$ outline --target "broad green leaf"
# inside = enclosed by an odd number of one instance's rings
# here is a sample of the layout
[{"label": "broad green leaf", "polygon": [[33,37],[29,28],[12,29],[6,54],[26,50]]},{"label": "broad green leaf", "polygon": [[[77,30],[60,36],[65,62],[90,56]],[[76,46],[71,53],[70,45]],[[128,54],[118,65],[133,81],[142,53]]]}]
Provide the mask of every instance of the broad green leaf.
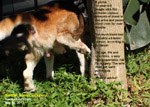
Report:
[{"label": "broad green leaf", "polygon": [[136,20],[133,19],[134,14],[139,10],[140,6],[140,4],[138,0],[130,0],[124,14],[124,21],[128,24],[132,25],[136,25],[137,24]]},{"label": "broad green leaf", "polygon": [[140,16],[139,20],[136,26],[132,26],[131,30],[129,30],[131,31],[127,33],[127,37],[128,36],[131,49],[132,50],[134,50],[142,47],[150,43],[150,27],[148,19],[146,12],[145,10]]},{"label": "broad green leaf", "polygon": [[123,6],[127,6],[125,5],[130,1],[128,0],[123,0]]}]

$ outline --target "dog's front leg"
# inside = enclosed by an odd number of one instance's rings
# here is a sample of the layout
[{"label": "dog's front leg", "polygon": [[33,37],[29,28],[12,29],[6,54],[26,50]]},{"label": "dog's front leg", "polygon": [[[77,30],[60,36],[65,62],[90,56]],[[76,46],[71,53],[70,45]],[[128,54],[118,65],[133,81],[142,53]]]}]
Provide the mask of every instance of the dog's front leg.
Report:
[{"label": "dog's front leg", "polygon": [[38,62],[40,58],[40,56],[38,57],[36,57],[32,54],[34,53],[28,53],[25,57],[26,66],[27,66],[25,70],[23,71],[24,81],[24,91],[34,92],[35,90],[33,79],[33,71]]},{"label": "dog's front leg", "polygon": [[53,80],[54,80],[54,72],[53,68],[54,60],[54,54],[51,54],[51,56],[47,57],[45,54],[44,58],[46,66],[46,78],[49,79],[49,78]]},{"label": "dog's front leg", "polygon": [[76,52],[79,59],[80,65],[80,71],[82,76],[85,76],[85,72],[86,68],[87,67],[85,58],[84,54],[82,54],[77,51]]}]

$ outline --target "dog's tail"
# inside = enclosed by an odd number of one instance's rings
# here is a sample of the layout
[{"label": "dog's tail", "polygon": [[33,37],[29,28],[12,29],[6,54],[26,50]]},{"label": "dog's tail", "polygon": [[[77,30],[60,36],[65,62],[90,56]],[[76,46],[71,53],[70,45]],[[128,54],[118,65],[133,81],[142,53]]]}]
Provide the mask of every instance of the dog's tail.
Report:
[{"label": "dog's tail", "polygon": [[76,32],[76,33],[77,36],[81,36],[83,34],[84,30],[84,22],[83,15],[81,13],[79,16],[79,27]]},{"label": "dog's tail", "polygon": [[26,20],[29,15],[26,16],[25,14],[23,15],[24,14],[20,14],[13,17],[7,18],[6,18],[1,21],[0,22],[0,41],[10,36],[11,34],[11,33],[15,27],[21,24],[27,24],[28,22],[28,20]]}]

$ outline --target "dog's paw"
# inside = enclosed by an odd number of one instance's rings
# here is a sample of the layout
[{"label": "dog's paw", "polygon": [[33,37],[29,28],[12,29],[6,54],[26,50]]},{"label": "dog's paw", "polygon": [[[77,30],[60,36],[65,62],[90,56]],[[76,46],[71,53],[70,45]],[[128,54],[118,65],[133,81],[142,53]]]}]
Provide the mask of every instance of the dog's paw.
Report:
[{"label": "dog's paw", "polygon": [[80,42],[79,45],[80,47],[77,51],[83,54],[90,54],[91,52],[91,51],[84,43]]},{"label": "dog's paw", "polygon": [[35,92],[35,87],[29,87],[25,86],[24,88],[24,92]]},{"label": "dog's paw", "polygon": [[33,81],[30,80],[29,82],[29,80],[27,81],[28,80],[24,81],[24,91],[31,92],[35,92],[35,87]]}]

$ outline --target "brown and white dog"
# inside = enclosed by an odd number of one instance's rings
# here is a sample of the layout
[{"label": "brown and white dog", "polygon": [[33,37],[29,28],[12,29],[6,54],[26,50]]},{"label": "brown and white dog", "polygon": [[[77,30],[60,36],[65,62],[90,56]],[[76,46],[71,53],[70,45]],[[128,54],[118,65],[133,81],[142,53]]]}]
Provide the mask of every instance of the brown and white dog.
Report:
[{"label": "brown and white dog", "polygon": [[24,81],[24,90],[27,91],[35,91],[35,89],[34,84],[32,79],[33,77],[33,71],[35,67],[41,58],[43,55],[45,60],[46,66],[46,77],[54,79],[54,72],[53,68],[54,58],[54,53],[61,54],[65,53],[66,50],[65,50],[64,46],[68,46],[71,50],[72,49],[76,50],[79,60],[81,64],[80,67],[81,73],[84,77],[85,71],[85,61],[84,54],[86,53],[90,53],[90,49],[81,41],[81,36],[84,30],[84,21],[82,15],[77,11],[70,5],[62,3],[57,2],[53,2],[48,5],[49,6],[44,6],[40,8],[37,12],[19,14],[14,17],[10,18],[6,18],[1,21],[0,24],[0,41],[8,37],[11,33],[15,27],[21,24],[27,25],[27,28],[29,33],[26,38],[29,46],[30,52],[26,54],[25,59],[26,64],[27,68],[23,71]]}]

